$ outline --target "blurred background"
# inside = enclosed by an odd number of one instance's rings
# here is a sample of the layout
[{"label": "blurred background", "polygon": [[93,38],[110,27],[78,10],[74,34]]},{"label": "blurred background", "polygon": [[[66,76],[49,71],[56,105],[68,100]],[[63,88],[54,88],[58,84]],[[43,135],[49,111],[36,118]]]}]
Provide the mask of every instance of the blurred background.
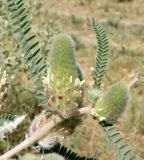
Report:
[{"label": "blurred background", "polygon": [[[24,0],[26,4],[32,23],[33,32],[39,36],[43,53],[46,58],[50,49],[51,43],[51,38],[56,34],[63,32],[69,32],[75,40],[78,60],[82,67],[88,90],[93,83],[92,74],[95,65],[96,45],[96,40],[94,32],[91,25],[91,17],[94,17],[103,24],[107,32],[109,39],[110,52],[109,53],[109,61],[106,73],[103,82],[102,86],[105,90],[113,83],[119,80],[123,81],[128,85],[136,81],[130,90],[130,100],[126,112],[124,113],[117,126],[123,133],[123,135],[128,143],[134,148],[134,151],[144,159],[144,76],[144,0],[40,0]],[[5,152],[14,146],[23,139],[28,130],[28,127],[32,118],[41,110],[41,107],[37,107],[37,101],[30,88],[32,82],[29,79],[26,66],[24,64],[22,58],[21,50],[13,36],[12,24],[9,18],[6,4],[6,0],[0,0],[0,66],[6,70],[9,76],[10,89],[8,93],[8,97],[1,107],[1,113],[12,113],[20,115],[27,114],[27,120],[14,133],[7,135],[6,140],[0,143],[0,153]],[[97,157],[101,160],[115,159],[114,154],[108,146],[107,140],[100,126],[91,118],[89,117],[83,119],[82,125],[78,126],[72,136],[68,138],[63,142],[65,145],[70,147],[81,155]],[[88,105],[88,98],[85,98],[85,105]]]}]

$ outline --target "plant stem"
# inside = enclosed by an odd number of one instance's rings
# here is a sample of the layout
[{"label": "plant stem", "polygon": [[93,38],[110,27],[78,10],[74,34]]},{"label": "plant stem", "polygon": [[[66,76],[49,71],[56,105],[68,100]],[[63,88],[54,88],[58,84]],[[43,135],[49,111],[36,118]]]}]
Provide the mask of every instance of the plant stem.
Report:
[{"label": "plant stem", "polygon": [[[48,124],[46,124],[39,130],[34,133],[33,136],[30,137],[26,139],[22,142],[13,148],[12,149],[1,156],[0,155],[0,160],[8,160],[8,159],[16,154],[17,154],[24,149],[28,147],[37,141],[45,137],[46,135],[47,137],[48,132],[57,125],[65,120],[66,119],[62,119],[58,114],[55,118],[56,119],[52,119]],[[88,114],[90,109],[90,107],[86,107],[78,109],[78,111],[76,115],[73,115],[72,113],[72,117],[74,116],[78,116],[78,115],[80,116],[86,114]]]}]

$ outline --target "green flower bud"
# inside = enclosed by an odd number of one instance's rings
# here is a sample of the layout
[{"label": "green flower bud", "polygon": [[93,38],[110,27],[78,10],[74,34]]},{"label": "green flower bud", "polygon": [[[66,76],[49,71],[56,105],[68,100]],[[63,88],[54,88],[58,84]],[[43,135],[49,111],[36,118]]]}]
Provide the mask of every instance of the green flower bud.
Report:
[{"label": "green flower bud", "polygon": [[75,45],[73,40],[69,34],[63,33],[64,34],[59,34],[59,35],[55,37],[52,48],[50,54],[49,59],[50,63],[49,64],[50,68],[50,72],[54,75],[55,78],[61,79],[63,75],[65,78],[66,76],[68,77],[72,76],[75,80],[77,78],[78,74],[76,61],[75,56]]},{"label": "green flower bud", "polygon": [[[83,91],[84,82],[81,70],[79,65],[77,64],[75,56],[75,45],[73,40],[70,35],[66,34],[67,33],[62,33],[55,37],[53,43],[49,57],[49,69],[46,77],[43,77],[43,82],[45,89],[47,92],[49,96],[49,103],[48,101],[49,107],[50,107],[55,109],[62,113],[63,116],[77,109],[81,106],[83,95],[82,93]],[[51,96],[56,98],[53,100],[50,98]],[[68,101],[70,98],[70,102]],[[76,96],[79,95],[81,96]]]},{"label": "green flower bud", "polygon": [[103,98],[98,99],[96,103],[94,103],[92,109],[91,108],[91,113],[94,117],[98,118],[100,122],[102,121],[106,121],[106,123],[110,123],[112,124],[117,122],[117,120],[122,112],[123,112],[126,107],[128,100],[128,94],[129,96],[128,87],[122,82],[118,82],[114,84],[113,84],[107,92],[101,97]]}]

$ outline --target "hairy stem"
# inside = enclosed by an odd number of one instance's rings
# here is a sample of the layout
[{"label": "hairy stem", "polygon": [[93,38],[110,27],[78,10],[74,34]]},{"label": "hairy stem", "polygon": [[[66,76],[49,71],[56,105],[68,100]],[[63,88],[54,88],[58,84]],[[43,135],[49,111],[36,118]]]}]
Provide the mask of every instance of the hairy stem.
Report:
[{"label": "hairy stem", "polygon": [[[34,133],[33,136],[30,137],[26,139],[22,142],[16,146],[6,153],[0,156],[0,160],[6,160],[15,155],[16,154],[17,154],[24,149],[25,149],[37,141],[41,139],[46,136],[47,136],[48,132],[57,125],[65,120],[66,119],[62,119],[58,114],[55,118],[56,119],[52,119],[49,123],[45,125],[39,130]],[[80,116],[86,114],[88,114],[90,111],[90,107],[83,107],[85,108],[80,108],[77,113],[78,114],[74,115],[72,113],[72,116]]]}]

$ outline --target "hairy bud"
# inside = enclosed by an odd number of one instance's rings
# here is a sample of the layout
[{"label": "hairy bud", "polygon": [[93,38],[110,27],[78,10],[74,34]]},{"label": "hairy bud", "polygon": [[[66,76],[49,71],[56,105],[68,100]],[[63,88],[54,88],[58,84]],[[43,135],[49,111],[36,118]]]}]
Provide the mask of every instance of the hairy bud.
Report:
[{"label": "hairy bud", "polygon": [[[77,97],[75,93],[79,93],[83,92],[84,81],[82,78],[82,74],[80,69],[78,65],[77,64],[75,56],[75,45],[73,40],[70,35],[66,34],[67,33],[62,33],[55,37],[51,50],[49,57],[49,69],[46,77],[43,77],[43,82],[45,89],[49,94],[49,107],[59,110],[59,112],[61,112],[63,116],[77,109],[81,106],[83,95],[81,94],[82,95]],[[54,96],[55,98],[52,102],[51,95],[52,97]]]},{"label": "hairy bud", "polygon": [[98,118],[100,122],[102,121],[106,121],[106,123],[112,123],[110,124],[116,123],[118,118],[125,108],[127,104],[128,100],[128,89],[126,85],[122,82],[118,82],[114,84],[110,87],[110,88],[104,95],[102,98],[98,99],[96,103],[94,103],[92,110],[91,108],[91,113],[94,117]]}]

